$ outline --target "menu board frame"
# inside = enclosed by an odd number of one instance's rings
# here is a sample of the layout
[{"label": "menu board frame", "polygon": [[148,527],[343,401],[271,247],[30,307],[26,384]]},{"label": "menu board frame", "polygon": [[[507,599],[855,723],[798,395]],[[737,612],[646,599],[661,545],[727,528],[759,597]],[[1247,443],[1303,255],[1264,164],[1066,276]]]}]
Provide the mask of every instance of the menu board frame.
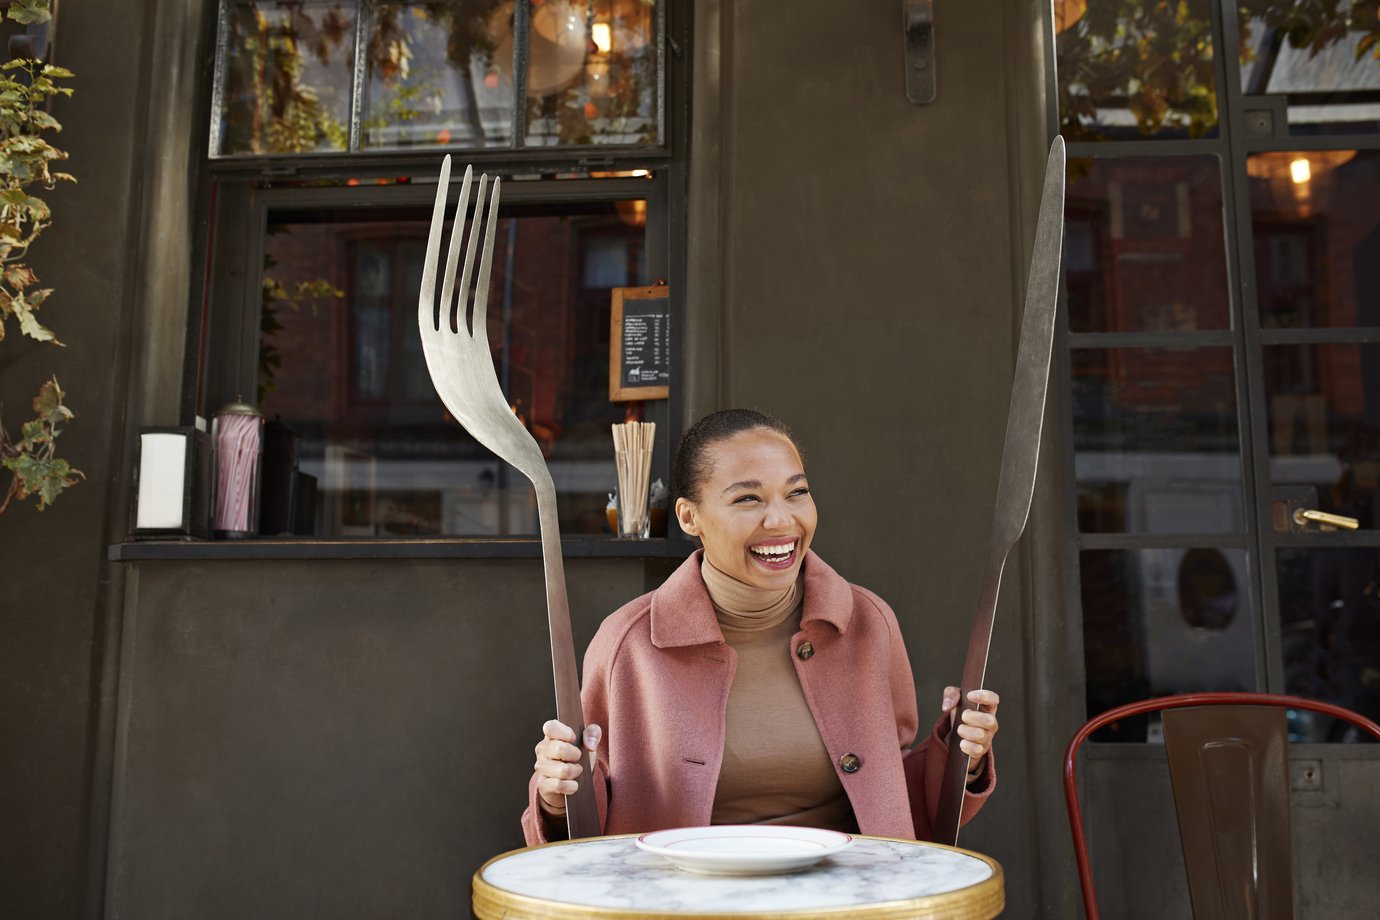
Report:
[{"label": "menu board frame", "polygon": [[[612,289],[609,365],[609,399],[613,402],[621,402],[662,399],[669,399],[669,384],[650,386],[625,386],[624,352],[625,302],[630,301],[660,300],[666,319],[667,351],[665,358],[668,377],[670,365],[670,314],[669,285],[656,285],[643,287],[620,287]],[[647,315],[640,310],[636,315]]]}]

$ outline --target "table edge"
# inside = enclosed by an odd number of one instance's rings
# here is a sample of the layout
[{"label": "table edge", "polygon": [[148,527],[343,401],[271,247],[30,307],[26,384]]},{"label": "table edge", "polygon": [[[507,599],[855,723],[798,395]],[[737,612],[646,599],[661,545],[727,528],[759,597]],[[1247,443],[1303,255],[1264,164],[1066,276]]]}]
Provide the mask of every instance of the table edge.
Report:
[{"label": "table edge", "polygon": [[[674,912],[652,913],[642,910],[563,904],[505,890],[485,880],[482,875],[492,863],[520,852],[576,844],[583,840],[559,841],[506,851],[488,859],[475,873],[472,880],[472,911],[481,920],[500,920],[517,917],[533,920],[629,920],[636,918],[643,920],[735,920],[838,920],[843,917],[857,917],[869,920],[901,920],[914,917],[919,910],[935,920],[989,920],[1004,910],[1004,872],[1000,863],[986,855],[959,847],[925,841],[869,835],[852,835],[855,839],[923,845],[955,851],[987,863],[993,872],[987,879],[966,888],[898,901],[881,902],[864,907],[850,906],[778,912],[756,911],[734,912]],[[641,834],[623,834],[597,838],[608,840],[636,838]]]}]

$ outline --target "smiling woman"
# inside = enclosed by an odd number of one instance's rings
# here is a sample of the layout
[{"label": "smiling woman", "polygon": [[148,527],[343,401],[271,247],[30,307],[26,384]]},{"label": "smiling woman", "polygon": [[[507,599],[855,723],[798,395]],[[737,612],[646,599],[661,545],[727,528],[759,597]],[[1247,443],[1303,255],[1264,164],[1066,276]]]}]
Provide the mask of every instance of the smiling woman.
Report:
[{"label": "smiling woman", "polygon": [[[593,780],[604,834],[637,833],[671,827],[761,823],[801,825],[874,835],[925,839],[931,831],[958,689],[946,688],[938,721],[920,743],[913,677],[894,613],[877,595],[847,582],[809,549],[819,522],[800,449],[784,423],[756,411],[736,409],[711,414],[691,427],[681,439],[675,467],[677,521],[703,545],[661,588],[624,606],[604,622],[586,654],[582,700],[588,725],[583,740],[558,720],[544,724],[522,823],[529,845],[563,836],[556,820],[587,771],[579,741],[594,754]],[[955,729],[971,762],[962,820],[973,816],[995,785],[991,749],[999,697],[987,689],[969,695],[979,706]]]},{"label": "smiling woman", "polygon": [[681,442],[675,478],[682,493],[676,503],[676,516],[683,531],[704,543],[706,563],[741,583],[776,592],[794,587],[817,525],[817,514],[804,469],[802,455],[788,429],[778,421],[759,413],[736,410],[708,416]]}]

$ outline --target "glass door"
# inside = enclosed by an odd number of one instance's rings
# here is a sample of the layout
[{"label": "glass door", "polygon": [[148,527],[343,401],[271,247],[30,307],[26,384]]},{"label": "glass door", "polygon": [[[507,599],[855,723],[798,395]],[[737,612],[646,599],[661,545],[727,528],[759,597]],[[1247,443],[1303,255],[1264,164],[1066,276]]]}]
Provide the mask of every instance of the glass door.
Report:
[{"label": "glass door", "polygon": [[[1265,0],[1144,5],[1126,0],[1063,0],[1055,3],[1061,131],[1071,146],[1065,253],[1068,357],[1077,530],[1075,537],[1082,606],[1088,712],[1162,693],[1266,688],[1334,701],[1376,717],[1380,712],[1380,294],[1380,27],[1373,3],[1298,4]],[[1291,726],[1299,740],[1338,740],[1332,725],[1300,717]],[[1153,740],[1156,726],[1128,723],[1109,733],[1107,740]]]},{"label": "glass door", "polygon": [[[1248,228],[1250,245],[1240,251],[1246,327],[1252,341],[1251,377],[1258,399],[1257,470],[1261,524],[1258,535],[1268,614],[1272,619],[1271,685],[1287,692],[1325,699],[1380,718],[1380,464],[1380,151],[1375,143],[1380,126],[1380,25],[1373,3],[1295,4],[1257,2],[1240,5],[1235,21],[1239,68],[1231,89],[1242,113],[1232,131],[1243,192],[1236,203],[1237,220]],[[1300,716],[1295,732],[1306,741],[1344,740],[1340,726]]]}]

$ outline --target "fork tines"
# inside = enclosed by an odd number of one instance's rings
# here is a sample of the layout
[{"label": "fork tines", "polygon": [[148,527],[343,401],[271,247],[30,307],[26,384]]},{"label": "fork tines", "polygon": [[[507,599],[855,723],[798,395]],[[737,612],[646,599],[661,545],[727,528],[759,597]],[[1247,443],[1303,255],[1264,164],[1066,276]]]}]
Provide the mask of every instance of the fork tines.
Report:
[{"label": "fork tines", "polygon": [[[432,328],[440,330],[443,309],[450,320],[450,332],[458,334],[461,330],[461,317],[469,314],[468,304],[473,301],[473,323],[465,321],[464,330],[472,335],[479,334],[484,327],[499,199],[500,178],[494,177],[491,188],[488,174],[481,174],[475,198],[457,296],[455,278],[469,207],[473,168],[467,165],[455,207],[440,300],[433,303]],[[424,299],[433,294],[435,285],[434,270],[437,260],[450,174],[450,155],[443,160],[428,241],[421,293]],[[471,282],[475,252],[481,225],[485,238],[477,277],[472,289]],[[489,212],[485,218],[486,197]]]}]

